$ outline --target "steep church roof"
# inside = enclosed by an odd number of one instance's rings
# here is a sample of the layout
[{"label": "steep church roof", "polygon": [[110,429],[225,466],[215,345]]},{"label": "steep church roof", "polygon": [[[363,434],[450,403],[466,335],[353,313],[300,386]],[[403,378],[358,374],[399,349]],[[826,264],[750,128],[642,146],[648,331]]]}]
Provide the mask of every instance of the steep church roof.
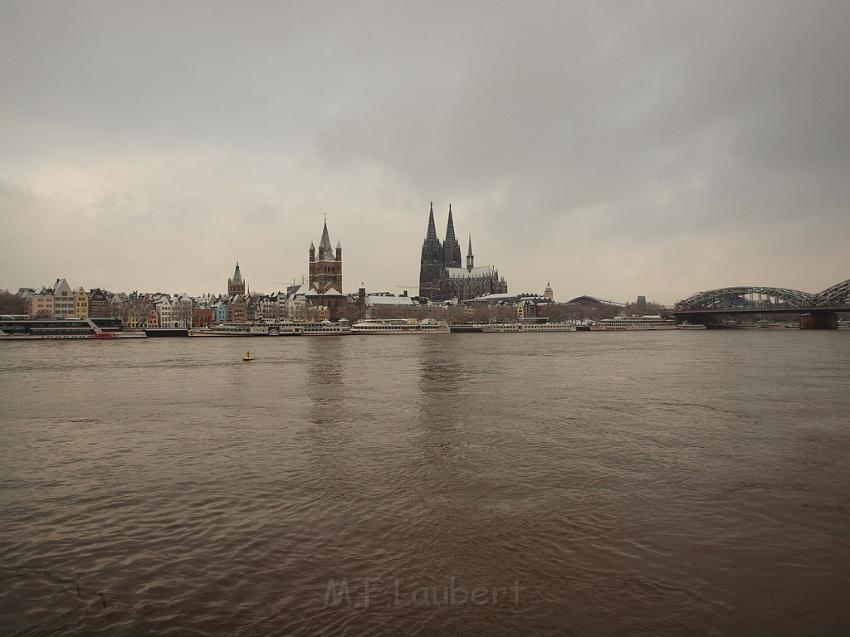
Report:
[{"label": "steep church roof", "polygon": [[438,239],[435,225],[433,209],[433,202],[431,202],[430,209],[428,227],[426,239]]},{"label": "steep church roof", "polygon": [[446,235],[446,241],[452,240],[456,240],[454,227],[453,223],[452,208],[451,203],[449,204],[448,219]]},{"label": "steep church roof", "polygon": [[330,240],[326,221],[325,220],[322,235],[319,247],[320,250],[325,250],[328,255],[332,254],[333,251]]},{"label": "steep church roof", "polygon": [[490,265],[486,266],[481,266],[470,268],[446,268],[447,276],[451,279],[477,279],[481,278],[492,279],[498,279],[498,274],[494,266]]},{"label": "steep church roof", "polygon": [[239,265],[237,261],[235,268],[235,271],[233,277],[232,276],[232,281],[235,285],[237,283],[242,283],[242,278]]}]

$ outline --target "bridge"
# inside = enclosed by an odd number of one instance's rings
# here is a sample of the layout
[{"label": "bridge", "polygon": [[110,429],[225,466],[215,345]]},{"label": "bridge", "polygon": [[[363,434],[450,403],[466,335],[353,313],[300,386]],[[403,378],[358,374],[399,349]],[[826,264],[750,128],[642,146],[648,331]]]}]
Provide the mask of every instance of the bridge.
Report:
[{"label": "bridge", "polygon": [[801,329],[836,329],[839,312],[850,312],[850,278],[832,286],[818,293],[810,293],[792,289],[771,287],[751,286],[730,287],[700,292],[677,303],[673,313],[676,317],[698,323],[711,324],[724,316],[754,314],[799,314]]}]

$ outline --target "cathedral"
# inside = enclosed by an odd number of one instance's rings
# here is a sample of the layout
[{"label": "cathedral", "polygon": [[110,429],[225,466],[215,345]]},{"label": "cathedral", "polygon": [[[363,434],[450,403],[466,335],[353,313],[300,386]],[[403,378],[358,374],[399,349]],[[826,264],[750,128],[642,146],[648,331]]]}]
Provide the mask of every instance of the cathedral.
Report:
[{"label": "cathedral", "polygon": [[507,283],[494,266],[475,267],[470,235],[465,267],[463,267],[460,246],[455,235],[451,204],[449,206],[447,227],[445,239],[442,243],[437,236],[432,203],[430,210],[427,233],[422,247],[420,269],[419,296],[428,298],[433,301],[441,301],[453,299],[463,301],[489,294],[507,293]]},{"label": "cathedral", "polygon": [[305,296],[315,305],[327,307],[330,320],[335,320],[339,314],[340,307],[345,300],[342,290],[342,250],[341,245],[338,241],[335,250],[331,245],[326,220],[325,221],[318,251],[318,253],[312,241],[309,249],[309,288]]}]

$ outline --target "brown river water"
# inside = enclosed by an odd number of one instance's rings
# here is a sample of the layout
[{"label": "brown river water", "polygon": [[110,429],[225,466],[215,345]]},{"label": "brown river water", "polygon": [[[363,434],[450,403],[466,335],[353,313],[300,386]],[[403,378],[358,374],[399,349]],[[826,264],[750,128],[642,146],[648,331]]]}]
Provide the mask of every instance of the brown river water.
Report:
[{"label": "brown river water", "polygon": [[[850,331],[739,330],[696,332],[449,335],[230,339],[153,339],[119,342],[0,342],[0,634],[351,635],[687,635],[850,634]],[[249,364],[240,359],[248,345],[256,358]]]}]

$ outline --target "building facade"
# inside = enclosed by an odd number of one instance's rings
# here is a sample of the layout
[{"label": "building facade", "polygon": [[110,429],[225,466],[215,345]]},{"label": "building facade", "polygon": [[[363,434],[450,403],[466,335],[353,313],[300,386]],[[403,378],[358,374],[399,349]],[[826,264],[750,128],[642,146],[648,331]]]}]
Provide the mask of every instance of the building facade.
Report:
[{"label": "building facade", "polygon": [[489,294],[507,293],[507,283],[494,266],[475,267],[470,235],[465,267],[462,266],[460,248],[455,235],[451,205],[449,207],[448,220],[445,241],[440,242],[436,230],[432,203],[430,208],[428,226],[421,251],[420,268],[419,296],[435,301],[455,300],[464,301]]},{"label": "building facade", "polygon": [[53,290],[43,288],[40,292],[31,296],[30,301],[30,316],[34,318],[46,318],[54,316],[54,299]]},{"label": "building facade", "polygon": [[72,288],[64,278],[62,279],[57,279],[53,289],[54,303],[53,315],[57,317],[66,318],[75,316],[75,309],[74,294]]},{"label": "building facade", "polygon": [[89,303],[89,316],[95,318],[108,318],[112,315],[111,304],[106,292],[98,288],[94,288],[89,294],[88,305]]},{"label": "building facade", "polygon": [[81,287],[76,290],[74,294],[75,315],[77,318],[84,319],[89,317],[89,299],[88,295],[83,287]]}]

